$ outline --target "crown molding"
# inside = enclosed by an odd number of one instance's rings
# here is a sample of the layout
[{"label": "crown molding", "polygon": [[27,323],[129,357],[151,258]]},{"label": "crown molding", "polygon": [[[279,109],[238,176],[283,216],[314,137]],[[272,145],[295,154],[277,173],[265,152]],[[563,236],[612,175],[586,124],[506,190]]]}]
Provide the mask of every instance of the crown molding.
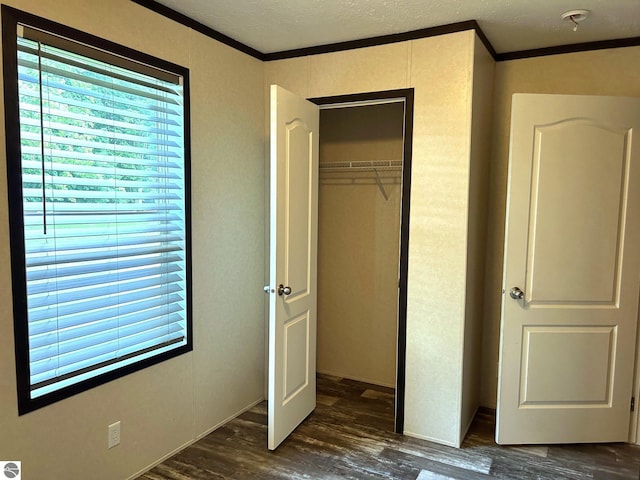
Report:
[{"label": "crown molding", "polygon": [[176,22],[194,30],[204,35],[260,60],[265,61],[265,55],[261,52],[211,28],[177,11],[163,5],[153,0],[130,0],[137,4]]},{"label": "crown molding", "polygon": [[640,37],[632,37],[619,39],[589,42],[557,46],[535,49],[502,53],[497,54],[494,58],[499,62],[545,56],[572,53],[604,49],[620,48],[640,45]]},{"label": "crown molding", "polygon": [[502,53],[497,53],[476,20],[471,20],[405,32],[302,48],[269,53],[263,53],[199,22],[183,14],[161,4],[154,0],[130,0],[135,3],[211,38],[262,61],[271,61],[357,49],[413,40],[464,31],[473,30],[496,62],[500,62],[544,56],[595,50],[627,47],[640,45],[640,37],[636,37],[581,43]]}]

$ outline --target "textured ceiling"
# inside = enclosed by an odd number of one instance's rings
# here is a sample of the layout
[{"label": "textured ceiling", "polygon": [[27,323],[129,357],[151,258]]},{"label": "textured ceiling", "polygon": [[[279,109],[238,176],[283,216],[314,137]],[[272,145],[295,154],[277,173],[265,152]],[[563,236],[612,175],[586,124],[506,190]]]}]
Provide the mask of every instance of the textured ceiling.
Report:
[{"label": "textured ceiling", "polygon": [[[569,44],[640,36],[640,0],[156,0],[160,3],[263,53],[269,53],[404,32],[475,19],[497,52],[502,53]],[[559,19],[562,12],[574,9],[586,9],[591,11],[590,17],[574,32],[570,23]]]}]

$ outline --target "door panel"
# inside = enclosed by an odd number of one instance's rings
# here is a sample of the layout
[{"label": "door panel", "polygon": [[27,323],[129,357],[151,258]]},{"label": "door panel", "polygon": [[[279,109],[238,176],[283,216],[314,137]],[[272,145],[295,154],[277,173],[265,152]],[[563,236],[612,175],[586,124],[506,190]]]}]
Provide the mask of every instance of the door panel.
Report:
[{"label": "door panel", "polygon": [[607,405],[611,400],[612,385],[611,385],[614,354],[613,347],[616,343],[616,327],[552,326],[526,326],[524,331],[520,397],[522,407],[561,407],[588,405]]},{"label": "door panel", "polygon": [[[586,119],[572,119],[551,125],[536,126],[534,130],[533,173],[531,189],[531,218],[529,227],[528,276],[525,290],[529,306],[545,303],[560,304],[613,304],[617,298],[619,254],[622,238],[621,209],[626,203],[624,186],[629,183],[627,163],[630,159],[628,130],[613,131]],[[560,233],[563,241],[556,241]]]},{"label": "door panel", "polygon": [[268,429],[268,447],[273,450],[314,410],[316,398],[316,310],[318,151],[319,114],[317,106],[275,85],[271,89],[271,163],[269,332]]},{"label": "door panel", "polygon": [[309,356],[309,315],[306,311],[305,314],[299,316],[286,322],[284,326],[284,346],[285,350],[284,369],[283,404],[287,404],[291,399],[295,398],[298,393],[309,385],[310,379],[310,373]]},{"label": "door panel", "polygon": [[[630,132],[640,127],[640,99],[604,97],[517,94],[513,99],[504,273],[496,440],[500,443],[568,443],[628,441],[640,277],[640,150]],[[512,287],[518,287],[523,293],[516,292],[511,296]]]},{"label": "door panel", "polygon": [[306,124],[297,119],[285,125],[286,130],[285,173],[285,224],[285,281],[295,289],[285,301],[289,303],[301,295],[309,295],[311,258],[312,249],[310,244],[312,227],[311,222],[315,215],[310,211],[313,204],[313,195],[311,170],[312,160],[313,133]]}]

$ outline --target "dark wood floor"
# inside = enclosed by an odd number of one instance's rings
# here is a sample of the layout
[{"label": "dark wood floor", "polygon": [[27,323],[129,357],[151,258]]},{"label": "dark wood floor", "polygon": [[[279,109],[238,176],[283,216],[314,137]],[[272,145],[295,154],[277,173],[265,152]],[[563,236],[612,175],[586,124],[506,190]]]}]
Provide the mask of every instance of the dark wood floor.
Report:
[{"label": "dark wood floor", "polygon": [[392,433],[393,423],[393,391],[382,387],[321,375],[318,379],[318,405],[314,413],[274,452],[267,451],[266,402],[260,404],[138,478],[143,480],[190,479],[390,479],[431,480],[499,478],[504,479],[573,479],[616,480],[640,478],[640,447],[623,444],[545,446],[519,447],[499,447],[493,442],[494,418],[489,412],[478,415],[462,448],[456,449]]}]

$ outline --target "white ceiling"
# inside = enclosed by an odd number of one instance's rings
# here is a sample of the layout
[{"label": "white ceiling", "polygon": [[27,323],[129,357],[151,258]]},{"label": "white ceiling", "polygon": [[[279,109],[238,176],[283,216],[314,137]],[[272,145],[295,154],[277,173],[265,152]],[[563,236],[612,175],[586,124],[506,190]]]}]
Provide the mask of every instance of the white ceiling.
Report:
[{"label": "white ceiling", "polygon": [[[640,0],[156,0],[160,3],[263,53],[269,53],[404,32],[475,19],[497,52],[502,53],[569,44],[640,36]],[[562,12],[574,9],[587,9],[592,13],[575,33],[572,29],[573,25],[560,19]]]}]

